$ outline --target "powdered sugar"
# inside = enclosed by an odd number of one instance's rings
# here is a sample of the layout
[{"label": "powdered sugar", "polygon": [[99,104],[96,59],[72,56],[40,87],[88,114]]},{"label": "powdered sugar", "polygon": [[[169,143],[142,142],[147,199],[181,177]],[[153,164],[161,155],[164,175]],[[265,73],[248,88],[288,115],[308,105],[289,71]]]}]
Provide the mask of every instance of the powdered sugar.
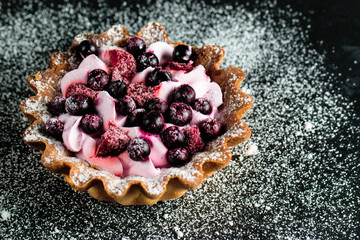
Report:
[{"label": "powdered sugar", "polygon": [[[307,239],[357,239],[359,222],[357,216],[359,198],[357,193],[359,148],[359,115],[354,109],[354,104],[339,91],[334,83],[341,83],[344,73],[332,72],[323,60],[329,55],[315,51],[309,42],[307,24],[311,25],[302,13],[270,1],[249,2],[243,5],[212,1],[157,1],[143,2],[133,5],[126,1],[114,4],[110,1],[90,2],[66,2],[59,6],[34,0],[20,6],[9,1],[1,1],[0,34],[1,88],[0,101],[2,142],[0,168],[1,189],[0,208],[10,212],[9,220],[0,222],[0,231],[5,239],[23,238],[56,239],[103,239],[113,235],[125,239],[177,239],[177,234],[173,229],[177,226],[186,239],[192,238]],[[151,20],[159,21],[166,27],[171,40],[184,42],[197,46],[205,44],[218,44],[226,50],[223,66],[239,66],[245,71],[246,77],[242,86],[250,90],[255,102],[245,120],[252,131],[251,141],[261,151],[255,156],[242,157],[247,149],[247,144],[232,149],[234,157],[227,167],[213,175],[197,190],[188,192],[182,198],[153,206],[125,207],[93,200],[84,193],[74,193],[67,184],[62,182],[61,175],[53,175],[41,166],[39,152],[25,146],[21,139],[21,135],[30,122],[24,121],[18,109],[19,101],[33,95],[25,80],[31,72],[47,69],[49,56],[54,49],[66,51],[74,35],[82,32],[101,33],[114,24],[123,24],[134,34]],[[305,130],[305,122],[313,123],[315,132]]]}]

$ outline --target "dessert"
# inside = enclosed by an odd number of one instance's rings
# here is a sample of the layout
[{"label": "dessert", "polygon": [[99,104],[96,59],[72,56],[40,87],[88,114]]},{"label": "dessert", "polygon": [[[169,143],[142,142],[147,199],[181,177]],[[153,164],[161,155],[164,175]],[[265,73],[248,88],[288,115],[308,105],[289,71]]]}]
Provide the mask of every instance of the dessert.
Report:
[{"label": "dessert", "polygon": [[100,35],[84,34],[76,36],[68,53],[56,52],[52,54],[49,69],[29,76],[28,82],[37,95],[24,100],[20,107],[24,114],[33,122],[24,134],[24,141],[30,145],[43,151],[42,162],[45,167],[56,173],[61,173],[74,190],[87,191],[96,199],[112,201],[127,205],[150,204],[182,196],[187,190],[194,189],[207,177],[227,164],[231,158],[229,147],[237,145],[250,137],[250,131],[241,119],[252,105],[252,98],[238,88],[244,77],[244,73],[238,68],[218,69],[224,56],[224,50],[217,46],[192,47],[182,43],[174,43],[170,42],[164,29],[159,23],[150,23],[134,36],[130,35],[122,25],[114,26]]}]

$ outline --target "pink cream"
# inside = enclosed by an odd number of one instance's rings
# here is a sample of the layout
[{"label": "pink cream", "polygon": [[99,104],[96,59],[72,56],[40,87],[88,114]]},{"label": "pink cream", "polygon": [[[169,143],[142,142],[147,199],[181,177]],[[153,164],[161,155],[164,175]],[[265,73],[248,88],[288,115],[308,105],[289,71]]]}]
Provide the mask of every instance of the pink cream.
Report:
[{"label": "pink cream", "polygon": [[[109,128],[110,123],[122,128],[130,138],[141,137],[146,138],[151,144],[151,152],[149,156],[146,160],[140,162],[131,160],[126,151],[117,156],[102,157],[96,156],[99,138],[95,138],[83,132],[79,125],[82,117],[63,114],[59,117],[64,123],[63,141],[65,146],[71,151],[75,153],[77,157],[85,160],[91,165],[99,169],[107,171],[119,176],[128,176],[133,175],[147,177],[153,177],[159,174],[161,168],[169,167],[166,158],[167,149],[162,142],[158,134],[153,134],[142,131],[139,127],[124,127],[127,117],[121,115],[116,112],[115,107],[117,100],[111,97],[107,91],[99,91],[95,100],[95,107],[99,115],[103,118],[105,132]],[[209,79],[203,66],[199,65],[189,72],[181,70],[170,70],[173,77],[173,81],[167,82],[163,82],[158,86],[154,88],[155,96],[167,101],[169,95],[174,89],[183,84],[188,84],[195,89],[197,99],[202,97],[212,102],[213,110],[209,115],[205,115],[199,112],[193,111],[193,118],[190,125],[195,125],[205,119],[210,117],[215,118],[218,113],[217,109],[222,103],[222,93],[220,87]],[[102,69],[109,73],[109,69],[103,61],[106,61],[104,54],[100,54],[100,59],[94,55],[90,55],[84,59],[77,69],[67,73],[61,81],[61,89],[64,96],[68,87],[73,84],[78,83],[86,84],[87,78],[87,74],[94,69]],[[147,51],[152,52],[159,58],[161,65],[169,61],[168,56],[172,54],[173,46],[163,42],[158,42],[150,45]],[[144,82],[146,75],[154,69],[149,67],[143,71],[136,74],[130,82]],[[172,124],[166,124],[166,128]]]}]

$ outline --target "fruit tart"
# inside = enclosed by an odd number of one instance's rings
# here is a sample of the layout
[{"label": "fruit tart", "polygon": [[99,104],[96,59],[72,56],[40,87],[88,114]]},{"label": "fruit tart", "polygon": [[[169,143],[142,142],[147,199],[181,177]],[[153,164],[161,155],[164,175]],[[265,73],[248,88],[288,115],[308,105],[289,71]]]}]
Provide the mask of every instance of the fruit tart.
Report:
[{"label": "fruit tart", "polygon": [[238,88],[244,77],[243,71],[238,68],[219,69],[225,51],[219,46],[194,47],[180,42],[171,42],[168,38],[163,26],[159,23],[151,22],[136,35],[130,35],[123,25],[115,25],[102,34],[96,35],[86,33],[75,36],[73,45],[69,49],[69,53],[55,52],[51,54],[50,66],[48,70],[35,73],[28,77],[28,83],[36,95],[22,101],[20,108],[32,123],[25,132],[23,138],[26,143],[42,151],[42,164],[54,173],[60,173],[75,191],[88,191],[95,199],[112,201],[125,205],[153,204],[160,201],[178,198],[188,190],[195,189],[206,178],[227,165],[232,156],[229,148],[249,139],[251,132],[241,119],[252,105],[252,98]]}]

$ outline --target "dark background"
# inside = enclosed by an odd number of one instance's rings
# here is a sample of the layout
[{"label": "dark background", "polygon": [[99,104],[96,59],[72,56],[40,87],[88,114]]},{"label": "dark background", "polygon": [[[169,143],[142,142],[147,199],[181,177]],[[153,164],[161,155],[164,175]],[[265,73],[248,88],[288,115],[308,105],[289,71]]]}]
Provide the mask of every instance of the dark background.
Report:
[{"label": "dark background", "polygon": [[[217,6],[221,8],[226,5],[240,6],[252,14],[264,10],[264,21],[268,21],[269,11],[273,21],[284,20],[290,24],[294,14],[283,14],[290,8],[293,13],[303,13],[298,26],[306,32],[303,44],[309,49],[314,49],[324,58],[322,75],[312,78],[309,84],[318,92],[310,94],[304,90],[303,95],[295,95],[275,101],[265,94],[277,91],[275,83],[265,79],[270,70],[272,76],[276,76],[277,66],[273,68],[262,62],[257,70],[247,72],[247,84],[253,91],[256,101],[246,120],[253,132],[252,141],[259,147],[260,153],[253,156],[241,157],[245,150],[235,151],[235,158],[229,166],[212,177],[197,190],[188,193],[179,199],[150,206],[125,207],[92,199],[87,193],[76,193],[57,175],[51,173],[42,167],[39,152],[25,145],[20,138],[29,123],[21,114],[18,105],[21,100],[33,94],[24,80],[32,72],[46,69],[50,53],[55,50],[65,51],[71,45],[74,34],[92,30],[98,34],[113,24],[123,24],[105,15],[97,15],[105,7],[123,11],[119,1],[72,3],[68,1],[8,1],[0,3],[0,72],[0,157],[0,239],[106,239],[180,239],[299,239],[359,239],[359,216],[360,102],[360,1],[342,1],[280,0],[269,4],[265,1],[200,1],[205,6]],[[41,9],[61,10],[65,4],[79,10],[81,5],[89,11],[79,13],[79,17],[87,15],[94,26],[82,26],[76,22],[62,23],[60,19],[48,19],[61,29],[66,25],[68,32],[61,30],[57,42],[49,40],[44,22],[34,23],[39,26],[30,36],[19,36],[16,26],[11,27],[11,15],[23,17],[17,20],[29,23]],[[293,139],[293,123],[299,123],[299,119],[311,119],[300,110],[307,105],[318,107],[320,101],[324,105],[324,112],[318,110],[313,117],[314,122],[326,119],[329,129],[322,128],[312,136],[305,136],[300,140]],[[126,8],[135,17],[140,15],[149,21],[138,6],[149,6],[149,11],[157,11],[151,8],[152,1],[129,1]],[[29,42],[41,38],[41,49],[23,52],[19,41]],[[298,107],[293,113],[275,111],[280,117],[273,121],[268,106],[282,109],[286,104]],[[302,158],[308,153],[313,153],[315,161],[307,161]],[[183,1],[190,14],[195,14],[189,1]],[[144,24],[139,22],[134,29],[128,28],[133,34]],[[176,27],[169,26],[170,39],[176,31]],[[16,39],[11,39],[11,31],[17,32]],[[13,40],[19,49],[10,48]],[[334,100],[335,105],[327,104],[327,99]],[[261,208],[261,198],[268,207]],[[188,39],[195,39],[199,36],[189,35]],[[330,97],[324,94],[322,90],[330,92]],[[206,26],[212,28],[211,24],[206,25],[207,19],[203,19]],[[263,124],[263,128],[256,127]]]}]

